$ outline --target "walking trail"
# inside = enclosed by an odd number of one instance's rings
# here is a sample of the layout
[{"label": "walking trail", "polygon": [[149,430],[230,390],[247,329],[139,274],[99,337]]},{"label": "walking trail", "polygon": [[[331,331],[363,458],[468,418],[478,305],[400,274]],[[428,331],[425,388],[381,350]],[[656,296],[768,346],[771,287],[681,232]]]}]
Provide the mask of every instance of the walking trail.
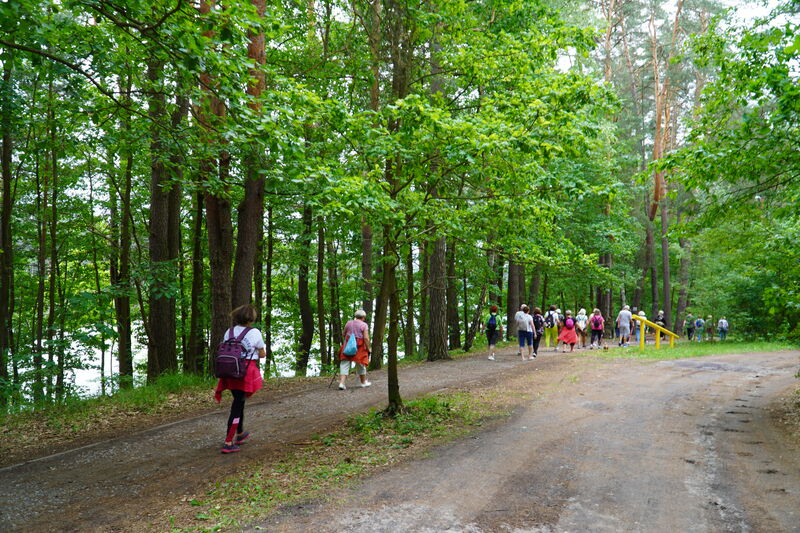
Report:
[{"label": "walking trail", "polygon": [[[400,368],[401,392],[405,398],[450,387],[475,388],[512,386],[541,393],[512,416],[478,434],[436,449],[428,458],[408,463],[365,480],[330,503],[307,502],[283,511],[257,527],[271,531],[623,531],[800,531],[800,448],[776,426],[770,411],[774,401],[795,386],[799,352],[728,355],[660,362],[572,357],[545,351],[536,361],[522,362],[509,350],[490,363],[484,355]],[[157,517],[164,506],[193,495],[207,484],[307,436],[331,430],[348,416],[385,403],[386,375],[375,371],[371,388],[340,391],[316,383],[296,392],[256,395],[246,408],[246,427],[255,434],[242,453],[224,457],[218,450],[228,412],[211,413],[0,469],[0,531],[123,531]]]}]

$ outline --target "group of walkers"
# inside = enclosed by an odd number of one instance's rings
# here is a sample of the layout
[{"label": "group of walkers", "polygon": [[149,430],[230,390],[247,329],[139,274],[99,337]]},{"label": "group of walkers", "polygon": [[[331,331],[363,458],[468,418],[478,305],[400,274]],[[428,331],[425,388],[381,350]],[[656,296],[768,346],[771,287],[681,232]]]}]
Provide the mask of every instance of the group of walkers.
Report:
[{"label": "group of walkers", "polygon": [[[688,340],[698,342],[709,341],[714,340],[715,329],[712,315],[708,315],[705,320],[701,313],[696,317],[690,312],[688,312],[684,321],[684,326]],[[723,315],[717,322],[716,327],[716,332],[720,341],[726,340],[729,329],[729,323]]]},{"label": "group of walkers", "polygon": [[[542,336],[545,340],[545,347],[563,351],[574,352],[575,347],[593,349],[608,348],[602,344],[605,321],[600,310],[595,308],[589,316],[582,307],[575,316],[570,309],[563,314],[554,304],[543,314],[540,308],[532,308],[523,304],[515,315],[513,327],[516,328],[519,347],[517,354],[525,362],[537,357]],[[222,453],[226,454],[240,451],[240,445],[250,438],[250,432],[244,430],[244,401],[263,387],[263,379],[258,365],[259,359],[266,358],[266,347],[261,331],[252,327],[257,317],[256,309],[251,305],[244,305],[232,311],[231,316],[234,325],[225,333],[223,341],[234,339],[241,344],[247,368],[242,378],[220,378],[215,391],[215,400],[220,403],[223,390],[230,390],[233,396]],[[361,387],[372,386],[366,375],[371,353],[371,346],[365,310],[358,310],[343,329],[344,343],[340,349],[339,390],[346,390],[346,378],[354,363]],[[641,328],[635,327],[633,314],[646,319],[644,312],[625,305],[615,320],[615,332],[620,346],[628,346],[632,330],[638,343]],[[711,315],[706,319],[688,312],[684,324],[688,340],[700,342],[704,339],[713,339],[714,327]],[[491,305],[488,319],[484,323],[490,354],[487,359],[494,361],[496,356],[496,346],[503,332],[503,322],[496,305]],[[728,322],[723,315],[716,324],[720,340],[725,340],[729,329]],[[665,325],[664,312],[660,310],[654,322],[660,325]],[[352,337],[355,341],[355,349],[346,351],[346,346]]]},{"label": "group of walkers", "polygon": [[[215,400],[220,403],[223,391],[230,390],[233,397],[227,425],[227,431],[221,453],[226,454],[241,451],[240,445],[250,438],[250,432],[244,430],[244,412],[245,400],[263,387],[263,380],[258,363],[259,359],[266,357],[266,346],[260,331],[252,327],[257,317],[256,309],[251,305],[245,305],[232,310],[231,317],[234,324],[224,335],[223,341],[234,339],[242,345],[244,358],[247,362],[245,375],[240,378],[220,378],[215,391]],[[362,388],[373,385],[367,378],[366,373],[371,354],[371,346],[365,311],[360,309],[355,312],[354,318],[346,323],[343,333],[345,342],[340,349],[339,390],[346,390],[345,380],[354,363]],[[354,337],[356,348],[353,355],[347,355],[344,350],[350,337]]]},{"label": "group of walkers", "polygon": [[[552,304],[544,315],[539,307],[532,309],[524,303],[515,315],[512,327],[516,327],[519,346],[517,354],[524,361],[533,359],[538,355],[541,339],[544,338],[546,348],[553,346],[553,350],[566,352],[567,345],[570,352],[574,352],[576,345],[580,348],[598,349],[603,347],[602,340],[606,321],[600,310],[595,308],[589,316],[583,308],[575,316],[570,309],[563,314],[558,307]],[[615,337],[620,347],[628,347],[633,337],[638,345],[641,340],[641,327],[634,318],[634,314],[643,320],[647,318],[644,311],[625,305],[618,314],[614,323]],[[502,319],[498,314],[498,307],[494,305],[490,307],[490,316],[484,324],[490,353],[488,360],[496,360],[496,345],[503,331]],[[702,317],[696,318],[689,312],[685,321],[688,340],[702,341],[704,330],[707,339],[713,338],[713,324],[711,315],[706,321]],[[728,322],[723,315],[717,323],[717,330],[720,340],[725,340],[729,329]],[[659,310],[653,322],[662,327],[666,327],[666,318],[663,310]],[[651,328],[645,327],[645,333],[650,332]],[[663,339],[664,333],[658,333]]]},{"label": "group of walkers", "polygon": [[[556,352],[561,351],[566,352],[569,345],[569,351],[573,353],[577,344],[579,348],[600,348],[605,322],[599,309],[594,309],[591,316],[587,315],[585,309],[580,309],[576,315],[569,309],[563,314],[555,305],[551,305],[545,314],[538,306],[532,309],[527,305],[523,304],[513,318],[513,325],[516,329],[519,346],[517,354],[524,361],[532,360],[538,355],[541,341],[544,337],[545,348],[553,347]],[[490,315],[484,324],[490,353],[488,360],[496,360],[496,345],[503,331],[502,319],[498,314],[498,307],[494,305],[490,307]],[[590,338],[590,344],[586,343]]]}]

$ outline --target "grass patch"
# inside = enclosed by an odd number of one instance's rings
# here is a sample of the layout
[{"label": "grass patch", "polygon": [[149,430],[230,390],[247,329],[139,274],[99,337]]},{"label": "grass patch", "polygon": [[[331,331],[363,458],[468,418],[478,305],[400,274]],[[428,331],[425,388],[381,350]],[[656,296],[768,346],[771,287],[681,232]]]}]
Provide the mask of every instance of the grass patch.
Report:
[{"label": "grass patch", "polygon": [[490,392],[452,392],[421,397],[405,403],[406,411],[395,418],[386,418],[376,409],[350,417],[340,431],[314,437],[276,458],[253,465],[249,472],[234,475],[218,483],[201,498],[193,499],[177,513],[169,517],[170,532],[206,532],[239,529],[249,523],[261,520],[279,507],[312,499],[332,499],[360,476],[401,461],[431,447],[454,439],[474,431],[487,419],[508,413],[508,407],[517,400]]},{"label": "grass patch", "polygon": [[798,349],[798,346],[787,343],[773,342],[708,342],[698,343],[684,342],[676,344],[675,348],[669,348],[668,341],[664,341],[660,350],[651,344],[646,345],[643,351],[636,347],[621,348],[607,351],[599,350],[588,352],[584,351],[580,354],[600,357],[665,360],[699,357],[720,354],[729,354],[767,352]]}]

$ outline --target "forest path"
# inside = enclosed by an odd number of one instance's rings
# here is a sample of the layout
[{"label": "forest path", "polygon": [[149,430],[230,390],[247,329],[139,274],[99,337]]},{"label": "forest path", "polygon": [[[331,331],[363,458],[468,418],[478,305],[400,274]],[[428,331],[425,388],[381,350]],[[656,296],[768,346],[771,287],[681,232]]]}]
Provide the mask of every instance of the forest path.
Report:
[{"label": "forest path", "polygon": [[[439,447],[422,460],[412,461],[365,480],[330,503],[306,502],[288,509],[259,526],[264,530],[279,532],[516,532],[552,533],[561,532],[779,532],[800,531],[800,447],[775,424],[769,408],[780,395],[795,389],[798,352],[726,355],[644,364],[634,361],[605,361],[593,368],[574,368],[576,375],[544,390],[544,394],[518,409],[513,417],[468,438]],[[534,387],[550,376],[544,373],[529,381]]]},{"label": "forest path", "polygon": [[[492,363],[481,355],[449,361],[405,367],[400,370],[401,390],[405,398],[445,388],[505,386],[508,377],[525,378],[528,390],[545,391],[543,396],[510,420],[486,432],[435,451],[430,459],[415,461],[364,482],[356,507],[365,510],[363,523],[334,508],[319,508],[317,515],[290,514],[287,521],[268,524],[267,529],[293,531],[352,529],[363,531],[423,531],[502,530],[497,524],[547,524],[555,531],[583,529],[580,525],[609,523],[609,530],[690,530],[689,524],[702,524],[708,531],[727,530],[725,520],[749,520],[760,513],[779,526],[755,531],[791,531],[799,517],[787,514],[800,508],[798,454],[787,454],[765,408],[781,392],[793,384],[798,352],[717,356],[660,363],[574,357],[544,351],[535,362],[521,362],[510,347]],[[252,401],[246,409],[246,426],[255,435],[242,453],[226,456],[218,454],[227,412],[209,414],[0,469],[0,529],[12,531],[125,531],[133,516],[139,522],[158,517],[160,510],[233,471],[310,435],[332,430],[350,414],[385,404],[386,373],[373,372],[371,388],[340,391],[317,384],[303,390]],[[381,509],[389,495],[398,499],[398,513]],[[784,516],[776,516],[771,501],[780,502]],[[659,528],[670,521],[687,527]]]}]

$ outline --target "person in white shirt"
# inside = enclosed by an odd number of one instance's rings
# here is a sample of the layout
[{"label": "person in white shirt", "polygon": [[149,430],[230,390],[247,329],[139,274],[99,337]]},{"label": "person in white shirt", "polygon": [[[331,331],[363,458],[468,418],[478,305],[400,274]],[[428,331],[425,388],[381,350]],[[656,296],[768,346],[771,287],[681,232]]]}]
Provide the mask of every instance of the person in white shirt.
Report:
[{"label": "person in white shirt", "polygon": [[630,338],[632,315],[630,311],[630,306],[625,305],[621,311],[620,311],[616,320],[620,332],[619,343],[620,346],[628,346]]},{"label": "person in white shirt", "polygon": [[717,325],[720,342],[726,340],[727,335],[729,327],[729,323],[723,315],[719,320]]},{"label": "person in white shirt", "polygon": [[[533,317],[529,312],[529,308],[527,305],[523,304],[515,316],[517,327],[519,342],[518,356],[519,354],[524,362],[527,359],[533,359],[533,336],[534,328]],[[527,345],[528,358],[523,353],[523,349]]]}]

